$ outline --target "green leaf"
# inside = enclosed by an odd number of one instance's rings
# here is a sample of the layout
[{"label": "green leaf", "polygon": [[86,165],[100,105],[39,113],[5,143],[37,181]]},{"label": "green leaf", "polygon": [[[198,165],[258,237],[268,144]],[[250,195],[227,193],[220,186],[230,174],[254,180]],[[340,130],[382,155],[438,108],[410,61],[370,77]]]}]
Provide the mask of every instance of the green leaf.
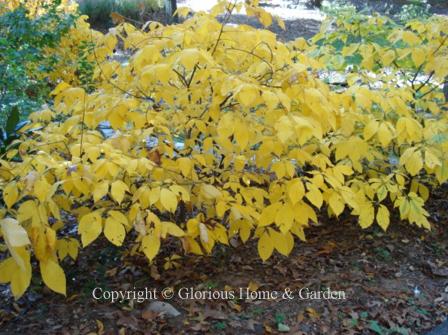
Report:
[{"label": "green leaf", "polygon": [[14,133],[16,129],[16,127],[19,122],[20,118],[20,114],[19,110],[17,106],[14,106],[7,119],[5,129],[8,136]]},{"label": "green leaf", "polygon": [[380,335],[384,334],[383,328],[381,327],[377,321],[373,320],[371,320],[369,324],[369,329]]}]

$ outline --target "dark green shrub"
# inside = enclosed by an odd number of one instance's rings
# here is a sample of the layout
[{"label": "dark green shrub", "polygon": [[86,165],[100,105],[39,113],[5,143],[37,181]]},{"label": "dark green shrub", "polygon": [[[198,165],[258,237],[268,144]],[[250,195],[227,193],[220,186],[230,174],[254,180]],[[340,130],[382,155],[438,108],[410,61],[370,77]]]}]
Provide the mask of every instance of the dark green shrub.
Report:
[{"label": "dark green shrub", "polygon": [[[0,15],[0,127],[5,134],[7,128],[11,131],[16,127],[10,123],[14,120],[17,122],[25,117],[32,111],[41,106],[45,101],[51,88],[51,83],[47,80],[42,80],[42,74],[50,72],[58,60],[57,55],[49,55],[43,51],[48,48],[53,48],[57,46],[60,39],[70,28],[74,23],[75,15],[64,13],[57,9],[59,2],[55,1],[47,6],[47,10],[42,14],[36,17],[30,17],[27,7],[21,5],[12,11],[7,11]],[[13,111],[18,114],[19,118],[11,117]]]}]

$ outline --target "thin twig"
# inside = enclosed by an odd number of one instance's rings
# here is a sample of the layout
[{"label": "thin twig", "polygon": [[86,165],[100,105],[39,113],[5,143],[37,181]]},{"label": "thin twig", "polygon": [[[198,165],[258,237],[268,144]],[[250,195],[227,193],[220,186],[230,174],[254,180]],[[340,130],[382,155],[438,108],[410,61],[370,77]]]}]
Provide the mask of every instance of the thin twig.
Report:
[{"label": "thin twig", "polygon": [[211,53],[212,57],[216,51],[222,35],[224,31],[225,26],[228,22],[229,21],[233,11],[236,6],[237,1],[235,1],[232,7],[227,8],[227,12],[222,24],[221,27],[217,40]]}]

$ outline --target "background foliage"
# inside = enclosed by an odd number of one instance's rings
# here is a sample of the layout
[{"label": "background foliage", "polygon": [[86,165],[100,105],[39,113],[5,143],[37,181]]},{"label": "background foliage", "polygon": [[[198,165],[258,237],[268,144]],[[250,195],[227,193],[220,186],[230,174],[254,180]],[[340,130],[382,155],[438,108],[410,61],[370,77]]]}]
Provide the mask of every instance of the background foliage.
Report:
[{"label": "background foliage", "polygon": [[113,15],[110,14],[116,13],[131,21],[143,23],[148,20],[148,14],[158,10],[164,5],[158,0],[81,0],[79,3],[79,11],[84,15],[88,15],[90,23],[95,23],[96,26],[109,27],[113,25]]},{"label": "background foliage", "polygon": [[16,128],[19,121],[25,119],[30,113],[50,101],[49,93],[61,79],[73,83],[78,83],[87,88],[91,88],[93,69],[91,52],[92,44],[88,41],[99,33],[90,31],[84,17],[80,17],[76,12],[76,7],[72,7],[59,1],[30,1],[24,2],[0,2],[0,67],[0,127],[1,131],[0,146],[0,151],[4,150],[16,136]]},{"label": "background foliage", "polygon": [[32,17],[30,11],[25,6],[20,6],[11,11],[7,11],[0,16],[0,103],[2,110],[1,116],[2,125],[12,109],[17,105],[22,115],[28,115],[30,111],[41,105],[46,99],[51,90],[48,81],[42,80],[42,74],[52,71],[58,61],[57,55],[45,55],[44,48],[55,48],[64,34],[70,29],[74,22],[74,18],[71,14],[66,15],[58,11],[56,3],[46,6],[46,13],[37,17]]}]

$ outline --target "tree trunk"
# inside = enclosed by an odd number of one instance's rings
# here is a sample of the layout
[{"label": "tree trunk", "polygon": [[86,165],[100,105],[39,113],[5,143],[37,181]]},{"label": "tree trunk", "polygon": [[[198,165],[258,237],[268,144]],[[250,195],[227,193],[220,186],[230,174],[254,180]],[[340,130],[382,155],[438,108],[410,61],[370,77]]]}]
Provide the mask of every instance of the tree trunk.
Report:
[{"label": "tree trunk", "polygon": [[169,22],[177,22],[177,15],[173,16],[175,12],[177,9],[177,1],[175,0],[164,0],[164,5],[166,14]]}]

